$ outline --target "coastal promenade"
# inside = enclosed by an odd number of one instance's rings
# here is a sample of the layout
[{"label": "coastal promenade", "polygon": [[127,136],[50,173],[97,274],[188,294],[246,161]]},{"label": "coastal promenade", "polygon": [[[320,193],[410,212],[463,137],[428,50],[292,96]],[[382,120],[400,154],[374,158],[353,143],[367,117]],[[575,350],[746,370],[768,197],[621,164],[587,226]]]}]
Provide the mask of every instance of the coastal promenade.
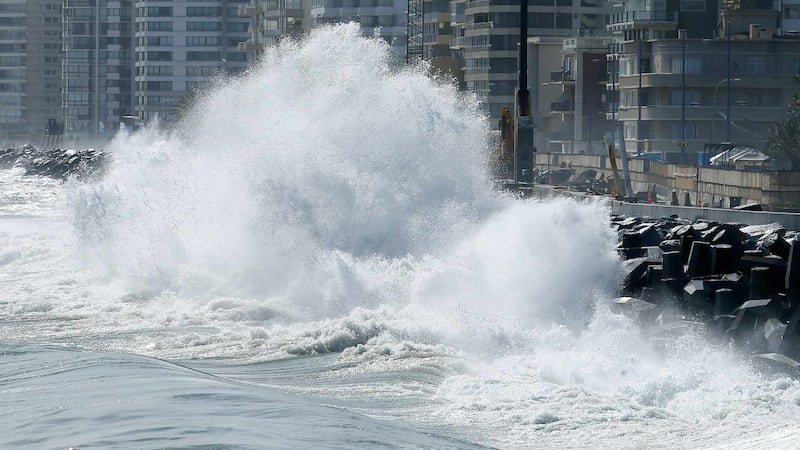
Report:
[{"label": "coastal promenade", "polygon": [[[722,201],[725,208],[739,204],[759,203],[766,209],[774,211],[790,208],[795,209],[800,208],[800,171],[742,170],[704,166],[665,163],[660,161],[632,157],[629,161],[630,178],[634,191],[655,191],[656,196],[666,199],[671,198],[672,192],[676,192],[681,202],[688,193],[692,205],[714,205]],[[593,169],[606,176],[611,176],[611,165],[607,155],[592,155],[548,153],[537,153],[535,157],[535,169],[546,170],[564,165],[571,167],[578,173],[588,169]],[[616,158],[616,163],[621,172],[623,166],[621,158]]]},{"label": "coastal promenade", "polygon": [[790,230],[800,230],[800,214],[768,211],[751,211],[722,208],[675,206],[652,203],[636,203],[614,200],[608,197],[573,191],[560,187],[532,184],[530,185],[521,185],[518,189],[525,193],[525,197],[533,197],[541,199],[556,196],[561,196],[584,200],[601,198],[608,202],[613,214],[631,217],[646,217],[657,218],[674,216],[693,221],[700,219],[722,223],[732,223],[750,225],[756,225],[778,223]]}]

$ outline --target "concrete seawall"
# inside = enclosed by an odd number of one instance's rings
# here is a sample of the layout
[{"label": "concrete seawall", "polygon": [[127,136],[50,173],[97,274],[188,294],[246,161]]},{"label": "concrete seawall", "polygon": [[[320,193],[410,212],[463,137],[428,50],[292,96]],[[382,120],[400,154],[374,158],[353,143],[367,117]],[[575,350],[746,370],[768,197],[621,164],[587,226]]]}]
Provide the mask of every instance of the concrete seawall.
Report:
[{"label": "concrete seawall", "polygon": [[[632,158],[629,162],[631,181],[635,191],[646,191],[653,186],[661,197],[669,198],[674,190],[682,200],[687,192],[690,196],[693,204],[710,204],[714,201],[725,200],[728,207],[731,199],[738,199],[743,204],[752,202],[764,205],[771,209],[786,207],[800,207],[800,171],[758,171],[727,169],[705,166],[670,164],[655,160]],[[535,156],[535,168],[542,170],[558,167],[562,163],[570,166],[579,173],[587,169],[593,169],[607,176],[611,176],[611,165],[605,155],[556,154],[539,154]],[[617,167],[622,167],[622,160],[617,157]]]},{"label": "concrete seawall", "polygon": [[563,196],[583,200],[602,198],[609,203],[613,214],[635,217],[650,217],[657,218],[675,215],[683,219],[692,220],[702,219],[724,223],[733,223],[751,225],[778,223],[791,230],[800,230],[800,214],[771,212],[765,211],[746,211],[729,209],[675,206],[657,204],[620,202],[609,198],[561,189],[545,185],[531,185],[518,188],[527,195],[541,199],[554,196]]}]

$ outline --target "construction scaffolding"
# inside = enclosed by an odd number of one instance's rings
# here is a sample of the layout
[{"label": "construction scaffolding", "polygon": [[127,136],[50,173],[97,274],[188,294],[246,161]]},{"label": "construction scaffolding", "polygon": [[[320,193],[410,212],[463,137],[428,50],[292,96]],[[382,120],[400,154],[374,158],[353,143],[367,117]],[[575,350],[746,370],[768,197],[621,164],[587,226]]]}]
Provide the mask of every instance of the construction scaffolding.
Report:
[{"label": "construction scaffolding", "polygon": [[424,11],[424,0],[408,0],[407,41],[406,63],[414,63],[423,59],[423,51]]}]

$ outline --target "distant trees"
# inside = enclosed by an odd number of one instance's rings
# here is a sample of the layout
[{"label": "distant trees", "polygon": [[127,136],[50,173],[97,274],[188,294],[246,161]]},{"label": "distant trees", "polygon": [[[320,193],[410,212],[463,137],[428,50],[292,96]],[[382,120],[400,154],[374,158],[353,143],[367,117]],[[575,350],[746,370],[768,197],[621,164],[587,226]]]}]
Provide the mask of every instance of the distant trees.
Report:
[{"label": "distant trees", "polygon": [[778,164],[791,170],[800,170],[800,95],[794,94],[790,99],[788,107],[788,118],[781,122],[774,124],[770,130],[769,140],[763,152],[776,160]]}]

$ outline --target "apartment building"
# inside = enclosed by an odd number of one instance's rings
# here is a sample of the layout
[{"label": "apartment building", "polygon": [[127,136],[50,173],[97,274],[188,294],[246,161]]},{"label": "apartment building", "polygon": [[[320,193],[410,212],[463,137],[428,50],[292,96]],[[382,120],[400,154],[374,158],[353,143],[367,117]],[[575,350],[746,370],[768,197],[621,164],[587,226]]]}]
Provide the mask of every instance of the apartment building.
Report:
[{"label": "apartment building", "polygon": [[398,61],[405,61],[407,46],[407,12],[408,4],[407,0],[312,0],[312,6],[310,12],[311,25],[316,26],[331,23],[337,23],[354,21],[359,22],[365,35],[379,37],[389,44]]},{"label": "apartment building", "polygon": [[134,61],[134,113],[140,121],[147,122],[156,119],[169,122],[179,119],[182,109],[188,107],[186,94],[193,95],[193,91],[203,88],[211,78],[217,75],[233,74],[243,71],[248,65],[248,52],[239,49],[239,43],[249,40],[248,28],[250,21],[239,16],[239,7],[249,3],[245,0],[190,0],[178,2],[166,0],[140,0],[135,2]]},{"label": "apartment building", "polygon": [[26,142],[39,142],[47,131],[50,123],[50,132],[60,132],[61,120],[61,1],[43,0],[39,1],[11,0],[0,0],[0,143],[9,145]]},{"label": "apartment building", "polygon": [[616,81],[608,84],[609,118],[621,124],[621,134],[627,151],[642,154],[654,153],[666,160],[678,162],[694,162],[698,155],[719,147],[722,142],[761,147],[767,142],[769,126],[786,118],[788,99],[800,90],[795,78],[800,68],[800,41],[777,35],[778,12],[763,0],[727,0],[720,15],[713,0],[686,0],[666,2],[625,3],[624,10],[610,17],[609,30],[616,34],[616,41],[608,55]]},{"label": "apartment building", "polygon": [[562,94],[550,104],[550,110],[560,123],[557,131],[550,136],[548,151],[564,153],[606,153],[604,138],[611,130],[612,124],[606,117],[603,105],[605,94],[605,84],[607,80],[607,65],[606,54],[612,41],[610,37],[573,37],[563,41],[561,52],[561,68],[550,73],[550,83],[560,86]]},{"label": "apartment building", "polygon": [[[466,89],[477,94],[493,121],[499,120],[502,107],[513,107],[518,68],[517,61],[519,34],[519,2],[515,0],[453,0],[450,5],[454,15],[453,46],[462,52]],[[604,34],[608,7],[604,0],[529,0],[528,35],[532,37],[559,37],[563,38]]]},{"label": "apartment building", "polygon": [[239,49],[251,52],[254,58],[258,58],[265,48],[275,46],[281,39],[290,38],[299,38],[311,27],[310,13],[312,4],[311,0],[250,0],[250,2],[239,6],[239,16],[249,18],[250,22],[248,29],[248,40],[239,44]]},{"label": "apartment building", "polygon": [[430,63],[433,69],[451,76],[461,87],[465,87],[463,69],[461,59],[461,53],[452,49],[453,35],[453,29],[451,21],[450,0],[422,0],[422,58]]},{"label": "apartment building", "polygon": [[68,143],[90,145],[110,138],[118,129],[123,118],[132,114],[132,64],[132,38],[132,0],[65,0],[63,6],[63,47],[64,51],[62,104],[66,138]]}]

